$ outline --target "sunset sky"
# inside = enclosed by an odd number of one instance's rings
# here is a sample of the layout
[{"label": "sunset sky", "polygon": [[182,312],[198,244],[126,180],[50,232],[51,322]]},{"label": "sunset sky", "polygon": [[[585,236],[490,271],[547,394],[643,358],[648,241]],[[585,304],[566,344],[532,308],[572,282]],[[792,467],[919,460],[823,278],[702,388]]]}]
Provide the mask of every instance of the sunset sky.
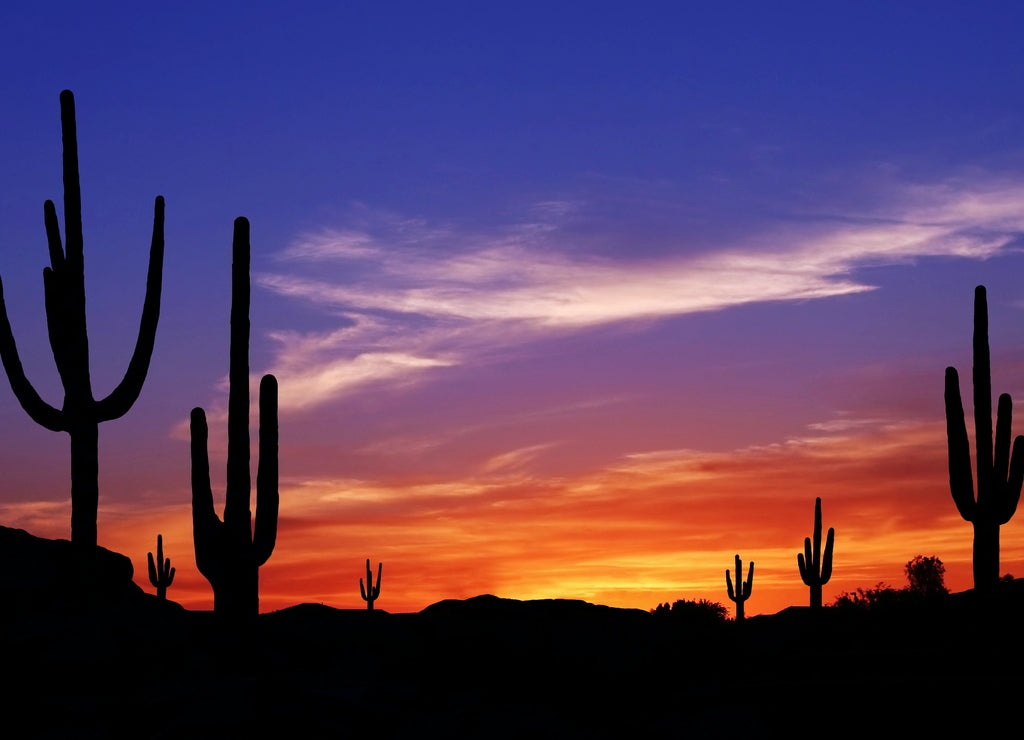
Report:
[{"label": "sunset sky", "polygon": [[[146,560],[159,532],[178,575],[167,596],[191,608],[212,608],[212,591],[195,567],[192,547],[187,414],[202,405],[211,418],[211,462],[218,513],[224,500],[231,222],[243,215],[252,221],[252,389],[270,371],[280,382],[280,527],[276,550],[260,574],[262,611],[307,601],[362,609],[358,586],[366,558],[385,563],[379,608],[397,613],[483,593],[515,598],[574,598],[643,610],[681,598],[727,601],[723,576],[736,554],[757,564],[747,614],[769,613],[809,600],[795,563],[821,496],[825,527],[836,527],[834,574],[823,599],[880,582],[904,586],[903,564],[918,554],[942,558],[952,590],[971,587],[971,525],[959,518],[948,489],[943,402],[943,368],[957,366],[969,399],[973,289],[989,287],[994,392],[1024,398],[1024,6],[1014,3],[892,2],[573,3],[541,2],[104,3],[91,14],[72,2],[0,8],[0,265],[10,318],[28,376],[52,405],[63,395],[46,338],[41,270],[48,263],[41,204],[63,201],[58,93],[71,88],[77,101],[93,387],[99,397],[114,387],[128,363],[141,311],[154,196],[167,198],[165,278],[156,347],[143,393],[126,417],[100,426],[99,544],[130,556],[147,591]],[[0,523],[61,539],[70,536],[69,440],[32,423],[3,380],[0,384]],[[1024,576],[1024,511],[1003,528],[1002,571]]]}]

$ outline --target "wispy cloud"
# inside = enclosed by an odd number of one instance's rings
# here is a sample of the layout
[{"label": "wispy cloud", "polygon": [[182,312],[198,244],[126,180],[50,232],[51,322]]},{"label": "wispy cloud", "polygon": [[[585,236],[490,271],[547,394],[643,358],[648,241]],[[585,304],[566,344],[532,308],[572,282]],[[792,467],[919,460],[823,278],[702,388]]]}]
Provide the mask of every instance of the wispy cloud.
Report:
[{"label": "wispy cloud", "polygon": [[[826,525],[837,529],[836,565],[827,596],[882,581],[903,584],[902,565],[917,554],[939,554],[947,565],[950,586],[969,588],[971,527],[960,519],[948,496],[942,421],[910,423],[866,418],[829,432],[827,422],[783,442],[715,453],[692,450],[666,450],[635,453],[577,477],[540,476],[528,464],[534,448],[515,448],[464,477],[404,480],[311,479],[286,483],[281,493],[290,514],[280,533],[291,555],[267,568],[267,594],[306,573],[336,568],[337,542],[344,542],[355,568],[368,553],[397,566],[392,579],[397,608],[419,608],[441,598],[491,592],[523,598],[578,597],[621,606],[644,606],[679,597],[723,599],[724,573],[736,553],[757,562],[760,593],[757,610],[772,611],[807,599],[796,573],[795,555],[811,528],[814,497],[823,496]],[[1004,539],[1004,568],[1016,569],[1024,552],[1020,528],[1007,527]],[[351,585],[339,587],[338,599],[355,599]]]},{"label": "wispy cloud", "polygon": [[681,240],[675,256],[632,258],[625,246],[616,257],[587,253],[575,231],[561,228],[567,213],[580,222],[580,204],[558,201],[541,204],[523,222],[481,233],[386,215],[374,220],[362,212],[359,229],[322,232],[299,239],[280,255],[282,270],[257,276],[258,284],[280,295],[304,301],[340,317],[346,327],[324,334],[277,333],[279,352],[275,364],[294,390],[282,399],[282,408],[308,407],[334,398],[372,380],[396,380],[412,377],[427,369],[461,364],[489,348],[505,347],[540,337],[604,325],[719,310],[752,303],[821,299],[874,289],[855,274],[860,267],[905,263],[921,257],[992,258],[1024,231],[1020,208],[1024,187],[1015,183],[977,184],[950,182],[933,186],[904,188],[876,213],[856,213],[829,219],[812,219],[767,227],[760,235],[726,247],[702,248]]}]

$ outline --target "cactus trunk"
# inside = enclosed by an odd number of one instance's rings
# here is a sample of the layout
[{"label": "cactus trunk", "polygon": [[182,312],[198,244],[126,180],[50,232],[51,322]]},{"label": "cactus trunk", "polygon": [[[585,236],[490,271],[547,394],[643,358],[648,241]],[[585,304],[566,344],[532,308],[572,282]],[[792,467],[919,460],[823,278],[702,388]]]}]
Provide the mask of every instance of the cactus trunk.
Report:
[{"label": "cactus trunk", "polygon": [[1000,525],[990,522],[973,522],[973,575],[975,586],[987,587],[999,582],[1000,576]]},{"label": "cactus trunk", "polygon": [[72,426],[69,430],[71,453],[71,496],[72,500],[71,529],[71,541],[91,546],[97,542],[98,497],[98,423],[85,421]]}]

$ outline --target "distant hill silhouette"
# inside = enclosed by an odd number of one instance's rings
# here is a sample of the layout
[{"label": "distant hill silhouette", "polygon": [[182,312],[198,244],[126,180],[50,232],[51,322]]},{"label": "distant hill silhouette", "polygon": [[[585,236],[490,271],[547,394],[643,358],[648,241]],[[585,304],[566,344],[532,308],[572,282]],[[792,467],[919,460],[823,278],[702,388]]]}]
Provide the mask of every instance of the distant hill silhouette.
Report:
[{"label": "distant hill silhouette", "polygon": [[939,600],[931,610],[888,610],[877,616],[857,610],[800,606],[709,629],[693,629],[638,609],[622,609],[566,599],[523,601],[488,595],[440,601],[410,615],[302,603],[240,624],[211,612],[193,612],[144,592],[131,582],[132,564],[124,555],[97,548],[98,573],[92,598],[83,602],[64,587],[73,552],[69,542],[48,540],[0,527],[0,651],[10,683],[1,700],[5,725],[17,737],[214,738],[248,735],[314,738],[366,734],[375,737],[515,738],[677,736],[712,732],[717,736],[790,737],[795,727],[881,721],[880,735],[965,730],[980,733],[1001,728],[1024,687],[1019,623],[1024,603],[1024,579],[1002,584],[990,593],[962,592]]}]

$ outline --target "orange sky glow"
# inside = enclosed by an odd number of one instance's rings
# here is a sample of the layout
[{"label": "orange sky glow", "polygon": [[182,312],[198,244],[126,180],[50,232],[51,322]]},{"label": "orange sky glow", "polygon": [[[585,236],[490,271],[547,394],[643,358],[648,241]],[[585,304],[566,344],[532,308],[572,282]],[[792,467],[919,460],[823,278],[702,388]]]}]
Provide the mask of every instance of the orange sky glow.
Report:
[{"label": "orange sky glow", "polygon": [[[637,455],[614,466],[573,478],[534,476],[515,464],[510,453],[507,465],[460,480],[405,479],[369,484],[354,480],[282,481],[280,527],[276,551],[261,572],[261,611],[269,611],[310,600],[341,608],[364,608],[358,588],[366,557],[385,564],[379,608],[394,612],[415,611],[444,598],[465,598],[483,593],[520,598],[574,598],[621,607],[646,608],[683,598],[727,602],[723,577],[735,554],[756,562],[753,593],[747,605],[747,614],[770,613],[808,600],[795,563],[804,536],[811,535],[814,497],[823,498],[823,526],[837,529],[833,575],[825,590],[826,603],[842,592],[884,583],[905,586],[903,565],[916,555],[939,555],[947,567],[947,584],[953,591],[971,587],[971,526],[959,518],[948,493],[942,424],[880,424],[854,429],[832,429],[804,439],[722,453],[675,451]],[[212,591],[193,566],[189,504],[132,514],[101,506],[101,543],[133,557],[137,583],[149,592],[144,553],[155,548],[153,532],[163,533],[165,551],[179,571],[168,595],[189,608],[211,609]],[[1013,521],[1002,529],[1002,571],[1024,573],[1024,536]],[[51,507],[31,513],[31,532],[65,537],[67,507]]]}]

